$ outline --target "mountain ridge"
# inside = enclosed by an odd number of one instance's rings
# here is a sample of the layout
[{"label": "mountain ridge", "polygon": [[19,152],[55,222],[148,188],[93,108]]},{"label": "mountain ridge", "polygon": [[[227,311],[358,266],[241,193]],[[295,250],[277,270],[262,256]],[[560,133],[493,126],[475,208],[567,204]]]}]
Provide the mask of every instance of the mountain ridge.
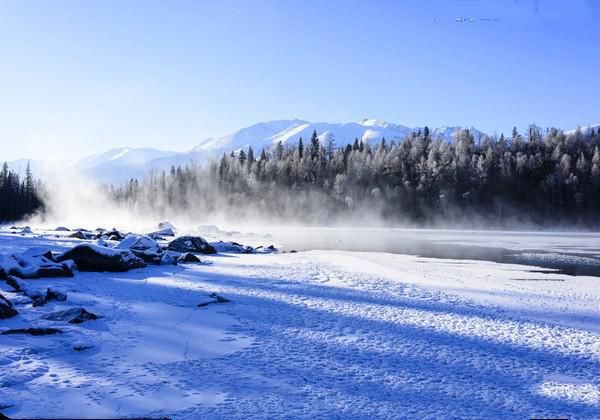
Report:
[{"label": "mountain ridge", "polygon": [[[121,183],[131,178],[143,176],[151,171],[167,170],[172,166],[183,165],[194,162],[203,162],[229,152],[234,152],[251,147],[257,152],[264,148],[269,148],[280,141],[285,145],[295,145],[301,136],[307,143],[315,130],[323,145],[332,139],[338,147],[353,143],[355,138],[367,142],[379,141],[384,138],[389,141],[400,141],[413,132],[423,129],[423,127],[411,127],[371,118],[365,118],[355,122],[330,123],[326,122],[311,122],[300,119],[286,119],[261,122],[245,127],[221,137],[204,139],[191,149],[179,152],[162,150],[146,147],[138,148],[124,147],[112,148],[105,152],[85,157],[64,166],[105,183]],[[430,129],[432,138],[439,138],[449,142],[459,129],[466,128],[471,130],[477,140],[485,134],[474,127],[448,126]],[[31,167],[42,167],[37,162]]]}]

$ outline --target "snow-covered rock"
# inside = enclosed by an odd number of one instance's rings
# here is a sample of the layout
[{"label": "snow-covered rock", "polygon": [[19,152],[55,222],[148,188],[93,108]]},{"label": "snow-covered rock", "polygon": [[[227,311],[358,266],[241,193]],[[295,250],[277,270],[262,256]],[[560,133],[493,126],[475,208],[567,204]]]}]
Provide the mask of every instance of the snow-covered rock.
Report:
[{"label": "snow-covered rock", "polygon": [[55,321],[59,321],[66,322],[74,324],[79,324],[89,320],[95,320],[99,318],[96,314],[89,312],[85,309],[81,307],[75,307],[64,310],[53,312],[49,314],[42,316],[42,319]]},{"label": "snow-covered rock", "polygon": [[0,278],[11,275],[23,278],[58,277],[72,277],[73,275],[71,263],[67,261],[59,262],[55,261],[49,249],[41,247],[31,249],[20,255],[16,254],[0,255]]},{"label": "snow-covered rock", "polygon": [[181,252],[190,252],[206,254],[214,254],[217,252],[215,248],[204,239],[198,236],[182,236],[172,241],[168,246],[168,250],[172,251]]},{"label": "snow-covered rock", "polygon": [[14,309],[13,304],[1,294],[0,295],[0,319],[4,319],[12,317],[18,314],[18,311]]},{"label": "snow-covered rock", "polygon": [[149,251],[160,252],[160,247],[158,243],[153,239],[147,236],[138,235],[134,234],[130,234],[124,239],[116,245],[115,245],[114,249],[128,249],[138,251]]},{"label": "snow-covered rock", "polygon": [[193,254],[189,252],[184,253],[178,257],[177,262],[180,263],[201,263],[201,261],[198,257]]},{"label": "snow-covered rock", "polygon": [[256,250],[250,246],[245,246],[236,242],[231,242],[220,241],[216,242],[212,242],[211,244],[218,252],[231,253],[252,253]]},{"label": "snow-covered rock", "polygon": [[98,271],[121,272],[146,266],[145,262],[128,249],[118,249],[102,247],[91,244],[80,244],[56,257],[57,261],[73,260],[77,265],[78,269],[82,271]]}]

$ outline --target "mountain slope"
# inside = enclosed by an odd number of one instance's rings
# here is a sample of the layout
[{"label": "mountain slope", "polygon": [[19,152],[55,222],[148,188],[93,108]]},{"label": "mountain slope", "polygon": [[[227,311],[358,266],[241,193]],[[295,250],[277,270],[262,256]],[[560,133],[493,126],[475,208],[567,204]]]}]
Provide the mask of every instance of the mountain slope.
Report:
[{"label": "mountain slope", "polygon": [[[296,145],[301,136],[307,144],[315,130],[323,145],[333,139],[335,146],[340,147],[353,143],[356,138],[366,142],[378,142],[382,139],[399,141],[422,128],[412,128],[376,119],[364,119],[358,122],[338,123],[317,122],[313,123],[296,119],[290,119],[258,123],[218,138],[208,138],[189,151],[183,152],[164,151],[148,148],[135,149],[126,147],[118,148],[74,162],[68,167],[104,183],[120,183],[132,178],[142,177],[152,171],[169,170],[172,166],[185,165],[194,162],[202,163],[211,158],[242,149],[246,150],[251,146],[257,154],[263,149],[267,149],[280,142],[291,147]],[[438,137],[446,141],[451,141],[454,135],[461,127],[445,127],[431,129],[432,138]],[[468,127],[477,139],[484,134],[472,127]]]}]

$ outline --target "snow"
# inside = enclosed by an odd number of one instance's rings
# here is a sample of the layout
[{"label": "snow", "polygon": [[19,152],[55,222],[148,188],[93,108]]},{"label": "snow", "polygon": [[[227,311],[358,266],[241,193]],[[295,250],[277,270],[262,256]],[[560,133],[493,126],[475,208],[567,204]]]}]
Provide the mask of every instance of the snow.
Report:
[{"label": "snow", "polygon": [[[107,183],[125,182],[132,178],[139,178],[153,171],[169,170],[173,166],[182,166],[195,163],[202,163],[211,158],[219,157],[223,154],[251,147],[258,153],[263,149],[268,149],[280,141],[284,144],[295,146],[301,136],[305,142],[310,141],[313,131],[317,132],[320,141],[326,143],[332,137],[338,147],[353,143],[355,138],[368,142],[378,142],[384,137],[389,141],[400,141],[423,127],[409,127],[377,119],[363,119],[358,122],[337,123],[323,122],[312,122],[296,119],[261,122],[241,129],[220,137],[206,139],[190,150],[181,152],[163,151],[150,148],[138,148],[124,147],[116,148],[69,163],[44,164],[43,162],[30,162],[35,176],[44,168],[54,173],[66,170],[79,172],[88,177]],[[455,133],[462,127],[457,126],[449,127],[445,126],[438,129],[432,129],[432,138],[439,137],[446,141],[450,141]],[[26,167],[26,160],[9,162],[10,167],[17,169]],[[471,129],[476,138],[484,134],[473,127],[465,127]]]},{"label": "snow", "polygon": [[[60,328],[64,334],[40,337],[20,335],[0,336],[0,406],[12,405],[0,411],[10,417],[78,417],[167,416],[175,419],[268,417],[273,418],[524,418],[539,417],[600,418],[600,290],[597,277],[571,276],[530,266],[388,253],[314,249],[296,253],[250,254],[222,254],[202,256],[210,265],[153,266],[124,273],[78,273],[75,278],[26,280],[34,288],[60,287],[68,293],[68,300],[34,308],[0,283],[1,293],[14,302],[21,315],[0,322],[0,330],[32,326]],[[511,245],[531,253],[537,246],[573,252],[580,248],[598,254],[598,235],[522,235],[500,231],[489,235],[487,246]],[[42,246],[63,251],[69,243],[63,238],[35,235],[25,237],[0,233],[0,253]],[[41,319],[46,313],[80,306],[103,317],[77,325]],[[421,231],[421,235],[456,244],[470,239],[484,243],[485,233]],[[198,307],[213,292],[232,302]],[[392,231],[395,235],[418,236],[419,231]]]}]

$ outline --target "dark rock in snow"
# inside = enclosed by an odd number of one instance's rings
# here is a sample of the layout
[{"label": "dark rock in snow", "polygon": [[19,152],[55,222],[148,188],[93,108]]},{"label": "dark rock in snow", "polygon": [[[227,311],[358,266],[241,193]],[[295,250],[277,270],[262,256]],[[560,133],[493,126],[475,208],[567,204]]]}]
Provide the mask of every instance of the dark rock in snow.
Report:
[{"label": "dark rock in snow", "polygon": [[181,255],[177,260],[178,263],[201,263],[201,261],[198,257],[191,253],[187,252]]},{"label": "dark rock in snow", "polygon": [[140,258],[134,255],[132,251],[127,249],[117,249],[102,247],[90,244],[81,244],[55,257],[59,261],[72,260],[76,263],[78,268],[83,271],[97,271],[122,272],[137,268],[145,267],[146,263]]},{"label": "dark rock in snow", "polygon": [[79,230],[67,236],[70,238],[72,238],[86,240],[94,239],[94,235],[93,235],[89,233]]},{"label": "dark rock in snow", "polygon": [[67,293],[59,289],[51,287],[46,290],[45,294],[41,291],[30,288],[27,284],[17,277],[9,275],[5,282],[16,291],[30,298],[33,302],[33,307],[42,306],[52,300],[63,301],[67,299]]},{"label": "dark rock in snow", "polygon": [[83,308],[77,307],[55,312],[42,316],[42,319],[55,321],[59,321],[66,322],[74,324],[79,324],[89,320],[95,320],[99,318],[96,314],[89,312]]},{"label": "dark rock in snow", "polygon": [[21,280],[18,278],[14,276],[10,275],[8,275],[6,279],[6,283],[16,291],[21,291],[21,289],[25,287]]},{"label": "dark rock in snow", "polygon": [[209,296],[210,300],[201,303],[196,306],[201,307],[205,307],[212,304],[215,304],[230,303],[231,301],[221,296],[216,293],[210,293]]},{"label": "dark rock in snow", "polygon": [[108,239],[114,241],[123,241],[121,240],[125,239],[125,235],[115,229],[112,230],[107,232],[106,232],[102,235],[108,236]]},{"label": "dark rock in snow", "polygon": [[160,261],[160,265],[177,265],[177,253],[166,251],[162,256]]},{"label": "dark rock in snow", "polygon": [[60,289],[52,287],[51,287],[46,290],[46,294],[45,298],[46,302],[49,302],[54,300],[57,301],[65,301],[67,298],[67,293],[64,291]]},{"label": "dark rock in snow", "polygon": [[131,250],[133,254],[137,257],[141,259],[146,263],[148,264],[159,265],[161,262],[162,254],[159,252],[147,251],[143,251]]},{"label": "dark rock in snow", "polygon": [[67,232],[65,231],[70,231],[70,229],[66,227],[60,226],[56,228],[53,230],[58,231],[62,231]]},{"label": "dark rock in snow", "polygon": [[62,332],[61,330],[54,328],[37,328],[33,327],[31,328],[26,328],[12,329],[6,330],[1,332],[0,335],[25,334],[35,336],[41,336],[48,335],[61,334]]},{"label": "dark rock in snow", "polygon": [[157,265],[160,264],[162,254],[162,250],[156,241],[148,236],[134,235],[128,235],[127,237],[114,247],[114,249],[129,249],[138,257],[148,264],[153,264]]},{"label": "dark rock in snow", "polygon": [[234,241],[228,242],[221,241],[217,242],[210,243],[218,252],[233,253],[252,253],[256,250],[250,246],[245,246]]},{"label": "dark rock in snow", "polygon": [[42,247],[31,249],[20,255],[6,255],[0,256],[0,265],[6,273],[6,275],[11,275],[23,278],[56,277],[73,277],[73,268],[72,264],[65,262],[59,263],[55,261],[54,257],[50,251]]},{"label": "dark rock in snow", "polygon": [[191,252],[205,254],[214,254],[218,251],[204,239],[198,236],[184,236],[176,239],[171,242],[168,246],[168,250],[180,252]]},{"label": "dark rock in snow", "polygon": [[4,319],[12,317],[18,314],[18,311],[15,310],[11,302],[7,299],[1,294],[0,295],[0,319]]},{"label": "dark rock in snow", "polygon": [[133,234],[129,235],[113,248],[118,249],[129,249],[139,251],[149,251],[160,252],[160,247],[157,242],[153,239],[147,236],[137,235]]},{"label": "dark rock in snow", "polygon": [[166,222],[161,222],[163,223],[159,223],[159,230],[149,233],[148,236],[157,239],[158,237],[171,236],[171,237],[175,236],[175,229],[170,223]]}]

